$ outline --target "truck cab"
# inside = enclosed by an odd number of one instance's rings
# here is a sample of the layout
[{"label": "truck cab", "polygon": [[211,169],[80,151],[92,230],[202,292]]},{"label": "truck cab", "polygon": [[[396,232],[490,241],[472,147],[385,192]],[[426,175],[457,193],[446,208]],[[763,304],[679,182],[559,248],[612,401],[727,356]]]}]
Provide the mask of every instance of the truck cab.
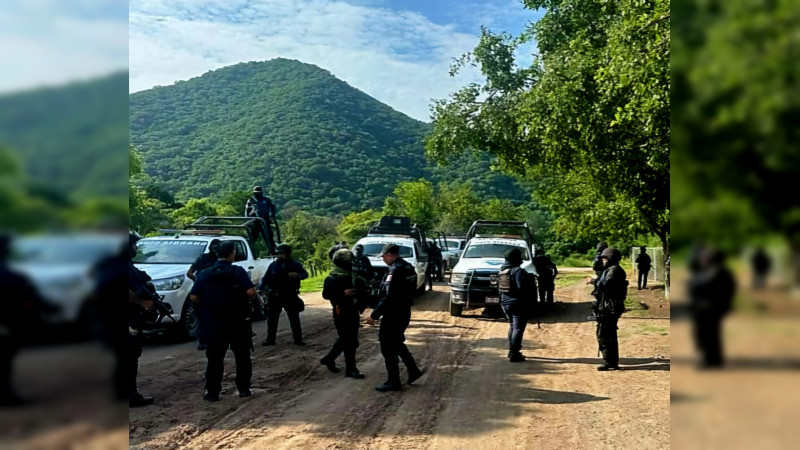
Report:
[{"label": "truck cab", "polygon": [[[169,230],[161,230],[172,234],[163,236],[147,237],[139,240],[137,253],[133,260],[135,266],[149,275],[158,294],[163,296],[163,301],[172,316],[162,319],[160,325],[166,326],[178,323],[189,336],[196,336],[198,323],[192,303],[188,297],[194,282],[185,275],[192,264],[201,254],[209,252],[210,241],[218,238],[221,242],[234,241],[236,248],[236,258],[233,264],[244,268],[253,283],[258,284],[269,266],[276,258],[271,253],[262,258],[254,252],[254,242],[242,236],[224,234],[222,229],[205,229]],[[225,224],[218,227],[225,228]]]},{"label": "truck cab", "polygon": [[457,264],[452,268],[449,283],[451,288],[450,301],[450,315],[459,317],[465,308],[500,307],[500,298],[497,285],[497,277],[501,266],[505,263],[504,255],[510,248],[521,248],[523,259],[522,268],[538,277],[533,265],[534,249],[530,232],[525,222],[491,221],[475,221],[468,232],[466,246]]},{"label": "truck cab", "polygon": [[400,257],[414,266],[417,277],[417,291],[420,293],[424,292],[428,260],[428,256],[424,246],[425,238],[424,232],[411,223],[407,217],[385,216],[369,230],[367,236],[356,242],[364,247],[364,255],[368,257],[375,271],[381,279],[387,273],[388,268],[379,255],[384,245],[389,244],[397,244],[400,248]]}]

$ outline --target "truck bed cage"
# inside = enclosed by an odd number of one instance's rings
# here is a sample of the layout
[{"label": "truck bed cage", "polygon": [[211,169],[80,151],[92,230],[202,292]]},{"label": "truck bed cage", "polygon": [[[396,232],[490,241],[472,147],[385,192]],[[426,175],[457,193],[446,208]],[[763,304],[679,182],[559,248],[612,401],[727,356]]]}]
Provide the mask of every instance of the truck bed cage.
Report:
[{"label": "truck bed cage", "polygon": [[409,217],[393,216],[384,216],[369,229],[366,236],[384,235],[395,236],[407,236],[416,239],[423,247],[427,247],[425,233],[415,224],[411,224]]},{"label": "truck bed cage", "polygon": [[533,238],[527,223],[522,221],[505,221],[483,220],[475,220],[467,233],[467,240],[477,237],[491,237],[504,238],[521,239],[525,240],[528,245],[533,245]]},{"label": "truck bed cage", "polygon": [[[235,216],[202,216],[181,230],[161,229],[160,232],[171,234],[176,233],[188,235],[224,235],[226,230],[244,230],[248,241],[254,250],[257,239],[254,232],[259,223],[264,230],[268,229],[268,224],[263,218],[257,217]],[[277,221],[273,220],[271,224],[274,228],[275,233],[274,235],[276,242],[280,242],[281,238],[280,230]],[[276,243],[264,238],[263,240],[267,246],[268,251],[270,255],[274,255]]]}]

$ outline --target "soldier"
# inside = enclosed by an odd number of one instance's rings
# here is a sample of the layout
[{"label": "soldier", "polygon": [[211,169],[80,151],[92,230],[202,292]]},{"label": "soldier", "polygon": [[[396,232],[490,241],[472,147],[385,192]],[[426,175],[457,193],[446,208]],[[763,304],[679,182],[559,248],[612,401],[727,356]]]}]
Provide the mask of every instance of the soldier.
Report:
[{"label": "soldier", "polygon": [[595,272],[598,280],[604,271],[604,267],[601,259],[601,255],[604,250],[608,248],[607,243],[603,242],[599,242],[596,248],[596,253],[592,263],[592,268]]},{"label": "soldier", "polygon": [[528,320],[536,303],[537,290],[535,277],[520,267],[523,261],[521,248],[511,248],[504,255],[506,262],[501,267],[498,277],[498,288],[501,298],[501,305],[509,323],[509,330],[508,334],[509,348],[508,358],[510,362],[523,362],[525,358],[521,351],[523,336]]},{"label": "soldier", "polygon": [[201,272],[190,292],[190,300],[195,304],[201,325],[200,331],[203,339],[207,344],[206,357],[205,389],[204,400],[212,402],[219,401],[224,370],[224,358],[229,347],[233,352],[236,370],[236,384],[240,397],[250,397],[252,366],[250,354],[252,347],[251,325],[249,321],[249,302],[255,295],[255,288],[245,270],[241,267],[233,265],[236,255],[236,246],[231,240],[220,244],[217,251],[219,258],[215,265]]},{"label": "soldier", "polygon": [[429,290],[433,290],[432,285],[433,280],[441,281],[442,279],[441,269],[442,261],[442,254],[435,242],[429,240],[428,245],[428,263],[426,273],[426,278],[428,278]]},{"label": "soldier", "polygon": [[356,350],[359,344],[358,339],[358,330],[360,323],[360,313],[362,309],[359,304],[359,297],[366,295],[368,289],[367,282],[353,271],[353,255],[348,249],[341,249],[334,254],[333,263],[330,274],[324,281],[322,297],[330,301],[333,309],[333,320],[337,333],[336,340],[327,355],[320,360],[321,364],[326,366],[332,373],[338,373],[339,369],[335,365],[336,358],[343,353],[345,358],[345,376],[356,379],[362,379],[366,377],[361,374],[356,366]]},{"label": "soldier", "polygon": [[268,291],[266,311],[267,315],[267,336],[261,346],[271,346],[276,344],[276,335],[281,311],[285,309],[291,328],[295,345],[305,345],[302,335],[301,323],[299,314],[304,308],[303,301],[298,297],[301,280],[308,278],[308,274],[301,263],[291,258],[291,247],[286,244],[280,244],[276,250],[276,261],[270,264],[258,287],[259,291]]},{"label": "soldier", "polygon": [[538,275],[538,284],[539,302],[543,305],[552,306],[554,303],[554,290],[555,286],[554,281],[558,273],[557,268],[549,256],[542,252],[534,257],[533,263]]},{"label": "soldier", "polygon": [[735,290],[735,282],[731,273],[724,265],[725,255],[720,251],[704,248],[697,253],[693,273],[689,282],[690,309],[694,324],[694,335],[696,347],[702,355],[701,368],[721,368],[724,362],[721,338],[721,323],[726,314],[730,311]]},{"label": "soldier", "polygon": [[260,232],[270,247],[274,246],[274,238],[271,223],[275,220],[277,212],[275,207],[270,198],[264,196],[262,186],[254,186],[252,196],[247,200],[245,208],[245,216],[250,217],[257,217],[264,220],[266,227],[263,226],[260,221],[257,221],[250,231],[251,239],[255,244],[255,238]]},{"label": "soldier", "polygon": [[423,375],[423,371],[419,369],[413,357],[405,344],[405,338],[404,334],[410,322],[411,308],[416,287],[416,274],[413,266],[399,256],[399,246],[395,244],[386,244],[383,248],[381,254],[384,262],[389,268],[383,280],[381,288],[381,298],[371,314],[368,323],[374,324],[374,320],[380,319],[379,340],[382,354],[384,358],[388,374],[388,381],[374,388],[380,392],[403,390],[400,379],[398,358],[402,359],[408,371],[408,384],[410,385]]},{"label": "soldier", "polygon": [[25,338],[26,334],[30,335],[41,322],[42,314],[55,312],[59,309],[44,301],[28,278],[10,269],[7,263],[11,253],[11,237],[4,235],[0,235],[0,284],[3,290],[3,312],[0,316],[0,406],[20,406],[26,402],[16,395],[12,387],[13,359]]},{"label": "soldier", "polygon": [[617,336],[617,321],[624,311],[624,301],[626,297],[628,284],[625,271],[620,267],[621,254],[616,248],[607,248],[602,251],[600,258],[605,269],[596,282],[595,295],[596,299],[593,306],[597,323],[597,336],[599,348],[604,360],[604,364],[596,368],[600,371],[619,370],[619,356]]},{"label": "soldier", "polygon": [[640,254],[636,257],[635,262],[637,264],[638,278],[637,286],[638,290],[646,289],[647,279],[648,274],[651,268],[652,262],[650,256],[646,252],[646,247],[642,246],[640,249]]},{"label": "soldier", "polygon": [[125,382],[129,396],[129,407],[138,407],[153,404],[154,398],[139,394],[136,382],[138,371],[138,360],[142,353],[143,336],[140,318],[143,314],[151,312],[155,306],[154,301],[156,294],[149,275],[135,267],[133,261],[137,251],[137,243],[142,237],[132,231],[129,235],[129,253],[128,276],[129,292],[128,315],[129,322],[128,345],[128,350],[122,369],[125,374]]}]

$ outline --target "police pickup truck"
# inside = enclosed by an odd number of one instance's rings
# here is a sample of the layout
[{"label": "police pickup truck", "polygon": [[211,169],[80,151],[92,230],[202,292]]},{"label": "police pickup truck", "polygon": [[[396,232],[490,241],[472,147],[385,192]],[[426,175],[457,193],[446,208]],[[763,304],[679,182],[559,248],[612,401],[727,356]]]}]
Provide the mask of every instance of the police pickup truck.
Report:
[{"label": "police pickup truck", "polygon": [[426,241],[424,233],[416,225],[412,225],[407,217],[383,216],[381,220],[370,228],[366,236],[358,241],[356,245],[361,244],[364,248],[364,255],[368,257],[375,271],[381,280],[388,270],[388,267],[379,256],[384,245],[389,244],[397,244],[400,248],[399,256],[414,266],[417,277],[417,293],[424,293],[428,260],[428,256],[422,244]]},{"label": "police pickup truck", "polygon": [[494,221],[479,220],[474,222],[467,235],[467,244],[458,262],[452,269],[449,282],[451,288],[450,301],[450,316],[461,316],[463,309],[499,306],[500,300],[497,285],[497,276],[503,263],[506,251],[516,247],[521,249],[523,260],[521,268],[537,276],[533,263],[534,249],[531,234],[526,222]]},{"label": "police pickup truck", "polygon": [[[201,255],[209,251],[209,243],[216,238],[222,242],[233,241],[236,247],[236,258],[233,264],[243,267],[254,284],[258,284],[269,266],[275,259],[273,254],[274,246],[268,243],[267,257],[259,258],[254,249],[255,242],[250,238],[234,235],[223,234],[223,228],[245,228],[245,225],[235,225],[218,224],[214,225],[217,229],[197,225],[218,218],[212,217],[203,217],[190,226],[201,229],[176,230],[170,235],[144,238],[138,241],[138,251],[133,260],[135,266],[149,275],[158,294],[163,295],[163,301],[171,316],[160,321],[163,326],[179,323],[186,335],[196,337],[198,322],[192,303],[188,297],[194,282],[185,276],[192,263]],[[244,224],[252,220],[247,218],[238,218]]]}]

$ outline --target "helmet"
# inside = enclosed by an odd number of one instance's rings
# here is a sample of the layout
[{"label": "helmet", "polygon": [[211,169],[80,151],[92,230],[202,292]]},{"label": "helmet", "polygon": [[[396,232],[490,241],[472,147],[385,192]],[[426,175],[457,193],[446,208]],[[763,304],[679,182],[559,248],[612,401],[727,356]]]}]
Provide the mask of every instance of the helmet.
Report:
[{"label": "helmet", "polygon": [[209,244],[209,248],[213,250],[217,248],[220,244],[222,242],[218,239],[212,239]]},{"label": "helmet", "polygon": [[285,254],[288,258],[289,256],[290,258],[292,249],[290,245],[283,243],[285,244],[279,244],[276,248],[276,254],[281,253]]},{"label": "helmet", "polygon": [[332,263],[336,266],[340,268],[348,271],[352,270],[353,264],[353,253],[348,249],[344,248],[336,251],[333,256]]},{"label": "helmet", "polygon": [[608,244],[605,242],[601,242],[597,244],[596,249],[597,252],[601,252],[606,249],[608,248]]},{"label": "helmet", "polygon": [[608,258],[610,263],[618,263],[621,259],[621,253],[616,248],[610,247],[603,250],[601,254],[601,258]]},{"label": "helmet", "polygon": [[362,244],[356,244],[353,248],[353,252],[354,256],[360,256],[363,254],[364,248]]},{"label": "helmet", "polygon": [[129,246],[131,246],[135,245],[138,241],[142,239],[141,235],[134,231],[130,231],[129,234]]},{"label": "helmet", "polygon": [[504,257],[507,262],[511,264],[518,265],[522,263],[522,250],[516,247],[506,251]]}]

